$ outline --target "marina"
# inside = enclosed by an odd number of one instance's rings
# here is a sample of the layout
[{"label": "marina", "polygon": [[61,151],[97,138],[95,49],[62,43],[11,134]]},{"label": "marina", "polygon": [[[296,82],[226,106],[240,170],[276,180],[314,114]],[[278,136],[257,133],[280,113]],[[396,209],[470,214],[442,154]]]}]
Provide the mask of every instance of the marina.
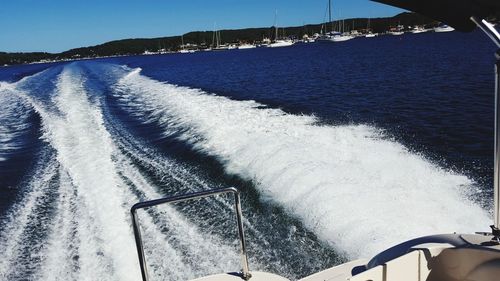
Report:
[{"label": "marina", "polygon": [[[2,64],[2,57],[0,52],[0,65],[6,66],[22,63],[47,63],[136,55],[165,55],[178,53],[189,54],[197,52],[239,50],[272,47],[288,47],[306,43],[336,42],[341,43],[354,39],[365,38],[373,38],[386,35],[406,35],[428,32],[449,32],[454,30],[450,27],[445,27],[438,21],[432,20],[412,13],[404,12],[392,18],[372,18],[336,19],[332,17],[329,4],[326,10],[327,17],[322,24],[308,24],[301,27],[277,27],[277,9],[275,13],[275,21],[271,27],[265,28],[259,28],[258,37],[253,31],[244,29],[240,31],[223,29],[214,24],[211,31],[193,32],[171,37],[152,39],[139,39],[121,40],[105,43],[106,47],[102,46],[96,46],[88,48],[80,48],[69,50],[60,54],[37,54],[41,59],[27,59],[19,58],[9,61],[8,59]],[[121,49],[128,44],[133,44],[134,48],[127,50]],[[148,41],[148,47],[140,46],[142,41]],[[235,39],[241,36],[245,37],[245,40]],[[324,2],[331,3],[331,0]]]}]

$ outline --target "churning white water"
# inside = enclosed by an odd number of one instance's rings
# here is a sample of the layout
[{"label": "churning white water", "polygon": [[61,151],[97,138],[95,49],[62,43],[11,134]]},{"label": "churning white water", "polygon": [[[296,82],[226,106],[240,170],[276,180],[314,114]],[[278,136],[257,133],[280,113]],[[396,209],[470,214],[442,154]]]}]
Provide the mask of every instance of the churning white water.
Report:
[{"label": "churning white water", "polygon": [[[57,74],[50,98],[43,102],[36,94],[39,89],[23,90],[30,79],[24,79],[17,84],[16,97],[29,104],[41,118],[43,138],[46,148],[33,173],[25,185],[25,192],[17,203],[12,206],[2,222],[0,233],[0,280],[140,280],[140,273],[129,213],[130,207],[139,200],[162,197],[156,188],[118,147],[116,141],[105,126],[100,101],[88,97],[86,76],[78,65],[70,64]],[[157,280],[186,280],[202,274],[239,270],[239,259],[234,245],[223,242],[217,237],[201,231],[174,208],[161,208],[154,214],[143,212],[141,216],[150,275]],[[173,162],[165,166],[171,174],[181,173]],[[173,228],[166,232],[165,227]]]},{"label": "churning white water", "polygon": [[[379,129],[365,125],[326,126],[320,124],[315,116],[289,114],[252,101],[237,101],[198,90],[157,81],[142,75],[140,70],[106,64],[73,63],[54,67],[14,83],[0,82],[0,161],[4,163],[24,145],[22,135],[33,126],[28,120],[35,115],[39,118],[41,139],[33,167],[20,182],[18,197],[0,219],[0,280],[140,280],[140,275],[129,212],[133,203],[163,196],[224,186],[224,181],[211,178],[189,164],[159,152],[159,148],[144,142],[123,124],[112,110],[116,107],[125,112],[127,118],[140,121],[190,147],[219,161],[227,174],[237,176],[251,183],[249,193],[258,193],[260,202],[243,202],[247,217],[244,221],[254,255],[250,256],[252,270],[269,270],[295,279],[334,264],[339,253],[351,258],[368,257],[391,245],[418,236],[444,232],[471,232],[481,230],[488,225],[488,213],[472,201],[476,186],[467,176],[445,170],[387,137]],[[190,206],[170,206],[141,212],[140,217],[149,271],[154,280],[187,280],[206,274],[240,270],[237,241],[227,233],[232,226],[228,219],[233,218],[231,201],[219,198],[212,201],[201,201],[203,210]],[[315,254],[331,260],[314,264]],[[223,218],[213,220],[207,209]],[[316,235],[301,232],[304,226]],[[265,212],[276,207],[280,212]],[[299,250],[293,245],[308,245]]]},{"label": "churning white water", "polygon": [[127,110],[145,122],[158,122],[163,128],[166,135],[178,134],[179,139],[189,143],[197,150],[217,158],[223,163],[227,173],[234,174],[253,182],[261,194],[262,200],[271,200],[285,207],[288,212],[301,219],[306,226],[338,250],[353,258],[370,256],[385,248],[405,240],[428,234],[455,232],[471,232],[483,229],[488,225],[488,214],[470,199],[475,190],[472,181],[466,176],[445,170],[417,154],[410,152],[402,145],[384,137],[383,132],[373,127],[365,125],[325,126],[317,125],[317,119],[313,116],[286,114],[283,110],[267,108],[253,101],[238,101],[204,92],[200,90],[163,83],[141,75],[139,69],[134,69],[122,77],[115,86],[115,94]]},{"label": "churning white water", "polygon": [[19,137],[29,129],[30,123],[26,121],[30,117],[31,110],[20,98],[15,95],[16,90],[13,84],[5,82],[0,82],[0,161],[6,161],[9,157],[12,154],[23,145],[23,141]]}]

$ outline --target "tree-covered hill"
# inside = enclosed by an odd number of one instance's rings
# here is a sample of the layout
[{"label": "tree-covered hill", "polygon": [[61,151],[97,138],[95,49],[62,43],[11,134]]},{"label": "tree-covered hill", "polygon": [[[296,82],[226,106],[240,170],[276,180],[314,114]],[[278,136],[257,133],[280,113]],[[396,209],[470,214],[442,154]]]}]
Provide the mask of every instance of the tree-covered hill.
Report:
[{"label": "tree-covered hill", "polygon": [[[205,48],[209,46],[213,43],[214,31],[195,31],[179,36],[174,36],[157,38],[141,39],[127,39],[112,41],[99,45],[72,49],[64,52],[55,54],[43,52],[23,53],[10,53],[0,52],[0,66],[51,60],[61,60],[123,55],[132,55],[141,54],[147,51],[156,52],[160,50],[167,51],[178,51],[183,41],[185,45],[196,45],[196,48]],[[367,19],[369,18],[361,18],[347,19],[343,21],[344,30],[362,30],[367,28],[368,23],[373,32],[382,33],[395,26],[402,25],[406,28],[410,26],[421,25],[428,27],[436,26],[438,22],[426,17],[413,13],[405,12],[392,17]],[[262,28],[253,28],[229,30],[220,30],[221,43],[253,43],[262,41],[266,37],[272,39],[275,37],[275,27],[264,27]],[[333,27],[338,26],[339,22],[334,22],[326,24],[312,24],[301,26],[279,28],[279,36],[283,36],[301,38],[305,34],[311,35],[325,29],[328,31]]]}]

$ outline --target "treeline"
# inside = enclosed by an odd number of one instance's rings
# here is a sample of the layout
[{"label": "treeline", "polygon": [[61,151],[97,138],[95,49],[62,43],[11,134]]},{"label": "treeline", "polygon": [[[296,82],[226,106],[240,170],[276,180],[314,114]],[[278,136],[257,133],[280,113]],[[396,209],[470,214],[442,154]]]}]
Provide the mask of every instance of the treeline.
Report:
[{"label": "treeline", "polygon": [[12,53],[0,52],[0,66],[7,64],[9,65],[16,64],[26,63],[43,60],[44,59],[51,59],[56,56],[55,55],[50,53],[42,52],[20,53]]},{"label": "treeline", "polygon": [[[102,44],[94,46],[72,49],[61,53],[55,54],[41,52],[31,53],[4,53],[0,52],[0,66],[5,64],[9,65],[34,62],[44,60],[59,60],[122,55],[132,55],[141,54],[146,51],[158,51],[160,50],[175,51],[179,50],[182,43],[186,44],[195,44],[201,48],[211,46],[214,35],[214,31],[195,31],[179,36],[166,37],[146,39],[127,39],[112,41]],[[389,18],[361,18],[347,19],[343,21],[344,30],[359,30],[366,29],[369,24],[373,32],[380,33],[387,31],[391,27],[401,25],[406,26],[423,25],[427,27],[437,26],[437,22],[429,18],[413,13],[405,12]],[[222,43],[231,43],[244,42],[249,43],[260,42],[264,38],[274,39],[275,27],[265,27],[263,28],[252,28],[232,30],[221,30],[220,33]],[[312,24],[295,27],[291,27],[279,28],[279,36],[283,36],[300,38],[305,34],[311,35],[315,33],[320,33],[322,29],[328,31],[332,30],[332,26],[338,26],[339,22],[332,22],[334,23]]]},{"label": "treeline", "polygon": [[[182,43],[187,44],[195,44],[199,46],[208,46],[212,45],[214,36],[214,31],[197,31],[187,33],[181,36],[177,36],[146,39],[127,39],[108,42],[100,45],[73,49],[59,54],[64,57],[74,57],[79,55],[85,57],[140,54],[147,50],[152,51],[156,51],[163,49],[171,51],[175,51],[179,50]],[[259,42],[266,38],[274,39],[275,29],[273,26],[261,28],[233,29],[220,30],[221,39],[221,43],[230,43],[243,42],[250,43]],[[391,27],[399,24],[407,26],[412,25],[437,24],[433,20],[414,13],[402,13],[391,18],[380,18],[370,19],[370,26],[374,32],[383,32],[387,30]],[[326,24],[312,24],[303,26],[279,28],[279,36],[290,36],[300,38],[305,34],[311,35],[315,33],[319,33]],[[366,29],[368,24],[368,18],[356,18],[352,19],[344,20],[344,24],[345,30]],[[334,21],[331,25],[338,25]],[[331,30],[330,26],[327,30]]]}]

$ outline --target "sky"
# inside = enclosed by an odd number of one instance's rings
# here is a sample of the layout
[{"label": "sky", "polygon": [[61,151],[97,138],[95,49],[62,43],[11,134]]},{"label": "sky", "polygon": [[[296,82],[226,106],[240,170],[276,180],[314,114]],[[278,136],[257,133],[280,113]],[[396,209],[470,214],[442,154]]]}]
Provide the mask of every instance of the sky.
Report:
[{"label": "sky", "polygon": [[[178,35],[192,31],[213,30],[216,23],[217,29],[234,29],[252,27],[273,26],[276,10],[278,26],[298,26],[311,23],[322,23],[325,19],[328,0],[172,0],[6,0],[0,0],[0,51],[9,52],[23,52],[42,51],[55,53],[78,47],[97,45],[108,41],[129,38],[149,38]],[[332,0],[333,18],[374,17],[394,16],[403,10],[366,0]]]}]

